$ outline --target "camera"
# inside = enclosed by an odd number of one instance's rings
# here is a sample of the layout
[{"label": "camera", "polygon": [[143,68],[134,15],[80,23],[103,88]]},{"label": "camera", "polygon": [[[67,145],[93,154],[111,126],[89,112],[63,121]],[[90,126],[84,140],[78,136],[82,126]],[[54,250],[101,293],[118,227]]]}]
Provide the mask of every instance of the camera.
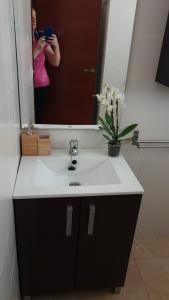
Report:
[{"label": "camera", "polygon": [[53,27],[48,26],[44,29],[46,30],[43,30],[35,31],[35,36],[36,40],[38,40],[42,37],[45,37],[46,41],[50,36],[51,38],[53,33],[54,35],[54,31]]}]

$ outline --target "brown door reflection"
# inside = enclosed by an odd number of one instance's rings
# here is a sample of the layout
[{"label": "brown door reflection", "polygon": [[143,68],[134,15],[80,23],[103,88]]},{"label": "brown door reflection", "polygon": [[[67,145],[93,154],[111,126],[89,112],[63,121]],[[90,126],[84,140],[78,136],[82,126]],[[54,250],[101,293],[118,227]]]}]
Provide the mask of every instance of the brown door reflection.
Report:
[{"label": "brown door reflection", "polygon": [[102,0],[60,0],[54,1],[40,0],[36,0],[35,5],[36,5],[38,25],[38,29],[43,29],[46,25],[54,27],[56,35],[59,41],[61,56],[61,61],[58,68],[53,67],[48,64],[46,65],[50,79],[50,96],[47,102],[47,106],[42,116],[42,123],[49,124],[95,124],[95,118],[94,114],[95,110],[95,100],[93,96],[96,92],[96,86],[97,76],[96,72],[97,68],[97,56],[99,41],[101,7]]}]

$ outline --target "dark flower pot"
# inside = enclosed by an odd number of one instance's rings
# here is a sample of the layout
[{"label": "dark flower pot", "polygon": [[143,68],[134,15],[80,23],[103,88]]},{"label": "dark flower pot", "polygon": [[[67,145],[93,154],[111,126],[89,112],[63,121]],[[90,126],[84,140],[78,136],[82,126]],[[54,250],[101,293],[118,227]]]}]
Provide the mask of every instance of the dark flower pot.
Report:
[{"label": "dark flower pot", "polygon": [[121,144],[112,144],[108,143],[108,155],[112,157],[117,157],[119,155],[121,147]]}]

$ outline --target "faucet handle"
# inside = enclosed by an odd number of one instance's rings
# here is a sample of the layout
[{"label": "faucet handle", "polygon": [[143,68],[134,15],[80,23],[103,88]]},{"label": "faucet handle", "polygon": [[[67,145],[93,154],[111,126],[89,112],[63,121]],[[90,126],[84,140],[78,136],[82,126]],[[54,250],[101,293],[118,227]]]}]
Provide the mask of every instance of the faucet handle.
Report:
[{"label": "faucet handle", "polygon": [[77,150],[78,146],[78,140],[76,139],[71,139],[70,142],[70,147],[72,148],[76,148]]},{"label": "faucet handle", "polygon": [[77,155],[78,153],[78,140],[76,139],[71,139],[70,142],[70,147],[69,151],[70,155]]}]

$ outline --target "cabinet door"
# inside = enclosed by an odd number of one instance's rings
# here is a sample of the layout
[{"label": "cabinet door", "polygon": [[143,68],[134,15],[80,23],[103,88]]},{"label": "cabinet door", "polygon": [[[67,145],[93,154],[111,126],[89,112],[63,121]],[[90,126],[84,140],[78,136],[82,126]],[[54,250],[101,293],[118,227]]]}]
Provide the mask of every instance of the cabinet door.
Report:
[{"label": "cabinet door", "polygon": [[75,284],[75,271],[77,252],[77,239],[79,223],[79,208],[80,202],[78,198],[67,198],[55,199],[51,198],[49,199],[32,199],[14,200],[16,229],[20,275],[21,291],[22,295],[33,295],[47,293],[53,293],[59,290],[69,290],[74,288]]},{"label": "cabinet door", "polygon": [[127,195],[125,196],[113,196],[93,197],[83,198],[82,205],[79,244],[78,269],[77,274],[77,289],[102,288],[108,288],[120,286],[123,286],[127,269],[136,224],[140,205],[141,197],[140,195]]}]

